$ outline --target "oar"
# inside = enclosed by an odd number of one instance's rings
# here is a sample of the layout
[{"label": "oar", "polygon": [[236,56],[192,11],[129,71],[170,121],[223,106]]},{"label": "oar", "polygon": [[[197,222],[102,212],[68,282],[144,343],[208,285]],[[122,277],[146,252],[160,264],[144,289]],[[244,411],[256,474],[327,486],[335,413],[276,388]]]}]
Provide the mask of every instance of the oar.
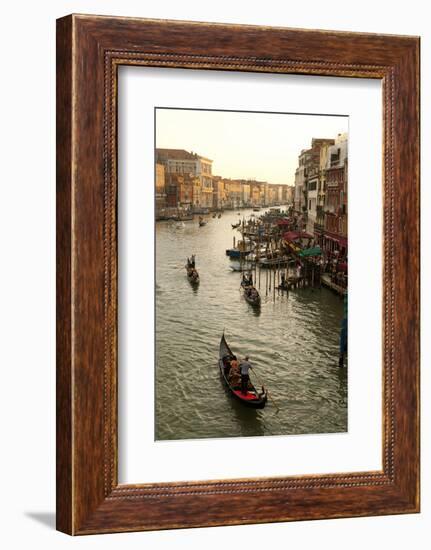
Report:
[{"label": "oar", "polygon": [[268,398],[269,398],[275,407],[276,409],[276,413],[277,415],[280,411],[280,409],[276,403],[276,402],[270,393],[267,391]]},{"label": "oar", "polygon": [[[271,401],[277,410],[276,413],[277,415],[280,411],[280,409],[276,403],[274,399],[270,394],[266,388],[266,393],[268,397]],[[259,385],[260,385],[263,387],[265,387],[264,383],[262,382],[258,376],[254,371],[254,369],[251,369]]]}]

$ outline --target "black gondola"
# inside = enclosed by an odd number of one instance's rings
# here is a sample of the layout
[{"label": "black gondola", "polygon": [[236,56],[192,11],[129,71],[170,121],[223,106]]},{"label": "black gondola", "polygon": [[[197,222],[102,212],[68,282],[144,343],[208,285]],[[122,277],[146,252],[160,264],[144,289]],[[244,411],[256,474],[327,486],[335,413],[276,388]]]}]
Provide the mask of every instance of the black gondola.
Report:
[{"label": "black gondola", "polygon": [[[195,285],[199,283],[200,279],[199,280],[199,275],[195,267],[194,262],[195,261],[191,262],[188,258],[185,267],[187,273],[187,277],[190,283]],[[193,256],[192,259],[193,261]]]},{"label": "black gondola", "polygon": [[232,228],[232,229],[236,229],[236,228],[240,227],[241,223],[241,221],[236,224],[231,224]]},{"label": "black gondola", "polygon": [[241,286],[243,289],[243,294],[246,301],[251,305],[255,307],[260,307],[261,303],[261,298],[258,291],[257,290],[254,286],[243,284],[243,282],[242,281]]},{"label": "black gondola", "polygon": [[262,390],[260,394],[250,381],[247,394],[243,394],[241,391],[241,384],[231,385],[228,378],[228,373],[230,369],[230,361],[234,356],[226,341],[225,337],[223,332],[220,343],[219,352],[219,367],[222,378],[227,388],[233,396],[244,405],[251,408],[260,409],[264,408],[267,401],[267,395],[264,387],[262,385]]}]

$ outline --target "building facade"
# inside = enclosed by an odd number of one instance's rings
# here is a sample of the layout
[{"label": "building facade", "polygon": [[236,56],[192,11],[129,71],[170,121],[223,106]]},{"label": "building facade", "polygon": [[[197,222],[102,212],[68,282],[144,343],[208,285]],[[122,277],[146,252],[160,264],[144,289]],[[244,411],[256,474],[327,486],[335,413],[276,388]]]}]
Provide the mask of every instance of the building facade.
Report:
[{"label": "building facade", "polygon": [[326,189],[324,205],[323,209],[324,221],[323,233],[320,239],[321,246],[328,256],[336,255],[340,258],[347,257],[348,249],[347,232],[348,214],[347,210],[348,170],[348,138],[347,134],[340,134],[335,141],[334,145],[328,148],[326,163],[325,178]]},{"label": "building facade", "polygon": [[156,217],[166,208],[167,204],[166,198],[165,179],[165,170],[163,164],[156,163],[155,178],[155,201]]},{"label": "building facade", "polygon": [[295,173],[295,186],[293,194],[294,209],[302,215],[303,225],[307,232],[314,234],[316,242],[329,257],[336,255],[340,258],[347,257],[347,194],[348,172],[348,134],[339,134],[335,140],[326,138],[320,139],[313,138],[311,148],[302,150],[298,158],[298,166]]},{"label": "building facade", "polygon": [[194,189],[192,200],[192,208],[213,208],[213,189],[212,166],[212,160],[191,152],[181,149],[166,149],[158,148],[156,151],[156,163],[164,165],[165,174],[179,175],[191,178],[199,178],[199,186],[195,181],[193,185]]},{"label": "building facade", "polygon": [[326,192],[324,210],[324,232],[321,245],[324,250],[330,255],[336,253],[341,257],[347,256],[348,249],[347,236],[348,210],[347,212],[348,184],[348,139],[347,134],[340,134],[335,141],[335,144],[329,148],[326,166]]}]

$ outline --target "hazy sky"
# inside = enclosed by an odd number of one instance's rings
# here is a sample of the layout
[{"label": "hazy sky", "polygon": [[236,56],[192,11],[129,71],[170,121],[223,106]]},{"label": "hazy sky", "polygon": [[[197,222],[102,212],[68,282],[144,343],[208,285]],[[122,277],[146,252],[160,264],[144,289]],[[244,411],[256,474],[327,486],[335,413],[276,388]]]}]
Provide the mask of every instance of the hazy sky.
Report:
[{"label": "hazy sky", "polygon": [[156,147],[186,149],[213,160],[213,174],[229,178],[255,179],[272,183],[293,185],[298,156],[301,150],[310,147],[312,138],[335,138],[337,134],[348,131],[348,117],[346,117],[216,111],[167,109],[157,108],[156,113]]}]

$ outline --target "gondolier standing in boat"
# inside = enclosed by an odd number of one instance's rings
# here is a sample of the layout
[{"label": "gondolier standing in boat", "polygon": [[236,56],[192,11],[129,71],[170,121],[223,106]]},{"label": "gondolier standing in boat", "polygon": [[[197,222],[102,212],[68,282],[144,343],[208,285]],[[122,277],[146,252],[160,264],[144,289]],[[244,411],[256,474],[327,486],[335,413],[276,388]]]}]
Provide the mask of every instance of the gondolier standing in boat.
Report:
[{"label": "gondolier standing in boat", "polygon": [[249,374],[249,370],[253,368],[252,367],[249,361],[249,357],[245,356],[244,360],[240,363],[241,385],[241,392],[245,395],[247,394],[248,390]]}]

